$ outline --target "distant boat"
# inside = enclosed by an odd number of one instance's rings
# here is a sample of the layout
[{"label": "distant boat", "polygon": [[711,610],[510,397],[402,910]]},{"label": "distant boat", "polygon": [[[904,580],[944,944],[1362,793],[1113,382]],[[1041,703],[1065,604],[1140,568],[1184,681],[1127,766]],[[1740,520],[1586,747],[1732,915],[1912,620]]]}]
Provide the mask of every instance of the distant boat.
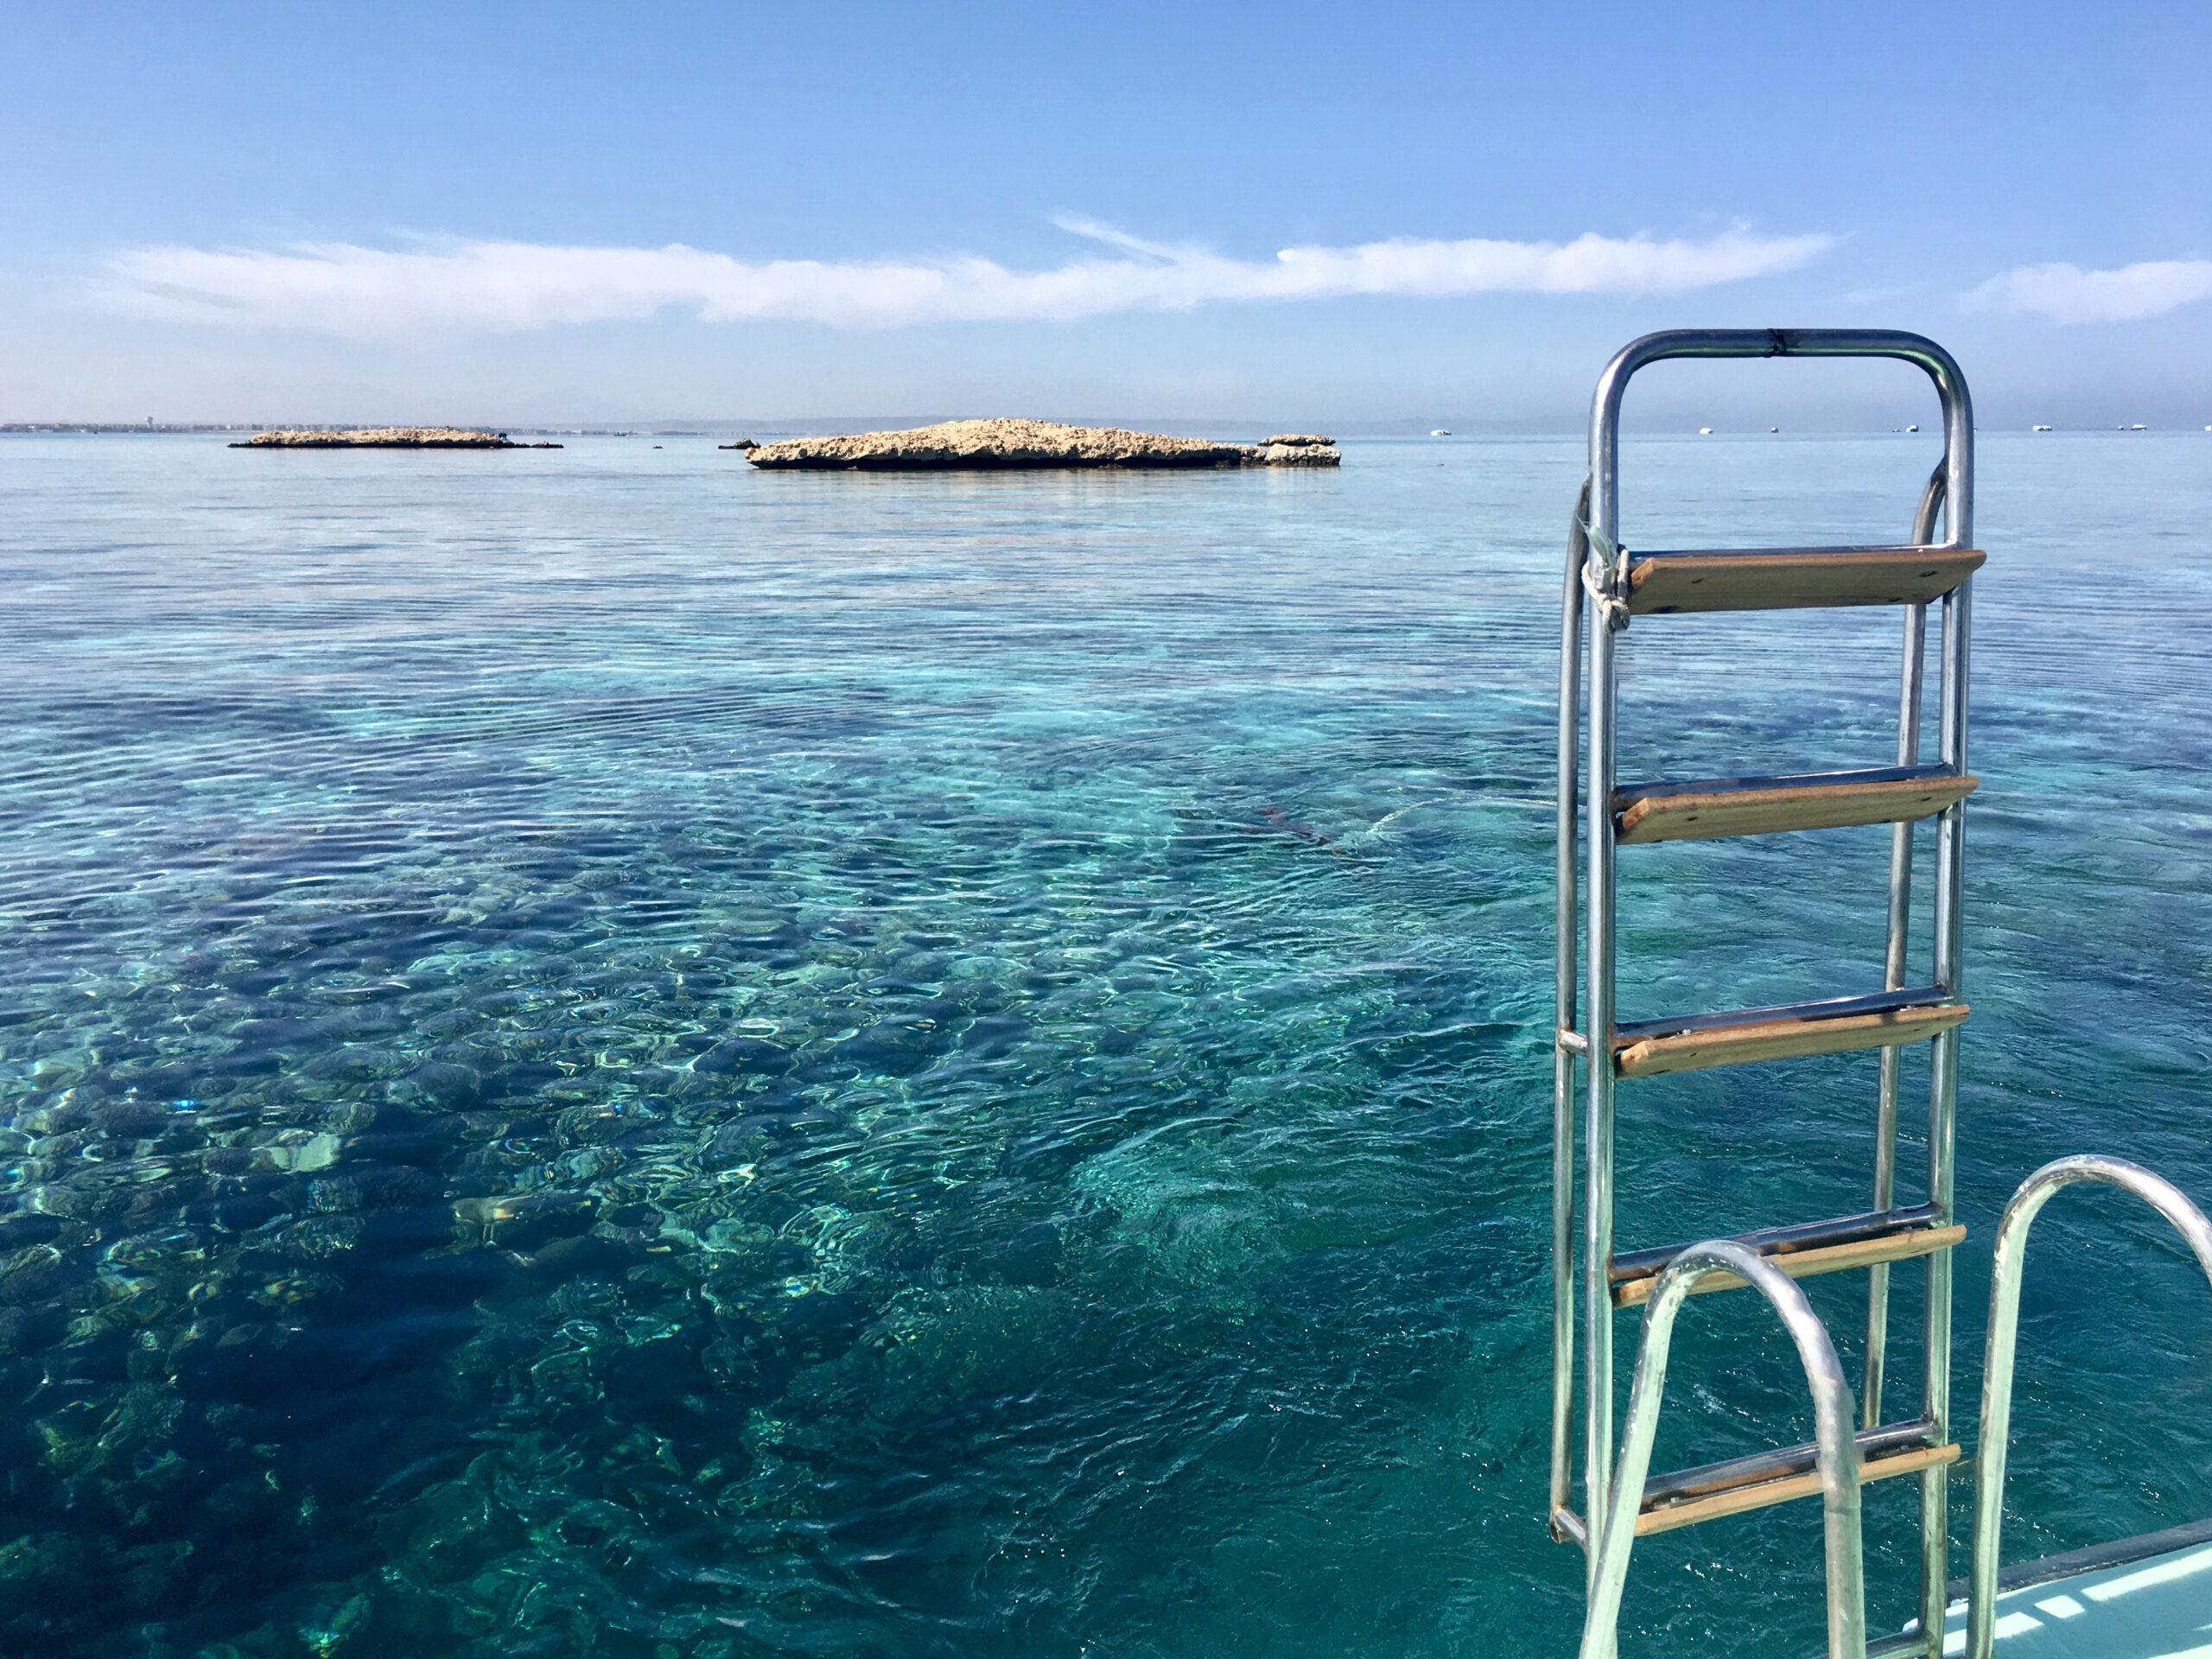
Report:
[{"label": "distant boat", "polygon": [[1429,435],[1433,437],[1440,437],[1452,435],[1449,429],[1433,429]]},{"label": "distant boat", "polygon": [[1907,433],[1917,433],[1920,429],[1916,423],[1906,426],[1904,429]]},{"label": "distant boat", "polygon": [[[2052,426],[2048,424],[2036,424],[2031,429],[2036,432],[2048,432],[2054,429]],[[2208,430],[2212,430],[2212,428],[2208,428]]]},{"label": "distant boat", "polygon": [[1700,435],[1709,435],[1713,434],[1713,429],[1707,427],[1701,427],[1699,430]]},{"label": "distant boat", "polygon": [[2134,423],[2130,429],[2136,431],[2143,431],[2147,430],[2147,427],[2143,423]]},{"label": "distant boat", "polygon": [[1775,434],[1778,434],[1778,426],[1770,426],[1770,432]]}]

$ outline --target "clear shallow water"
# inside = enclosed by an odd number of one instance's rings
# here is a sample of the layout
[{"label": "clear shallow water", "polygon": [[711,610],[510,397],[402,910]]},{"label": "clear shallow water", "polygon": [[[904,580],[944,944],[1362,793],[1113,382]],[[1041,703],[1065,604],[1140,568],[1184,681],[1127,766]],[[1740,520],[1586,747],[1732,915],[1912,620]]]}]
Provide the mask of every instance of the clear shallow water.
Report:
[{"label": "clear shallow water", "polygon": [[[1581,454],[1571,442],[1353,443],[1341,474],[900,479],[757,476],[696,439],[480,456],[242,454],[200,440],[99,438],[1,443],[0,1045],[0,1650],[65,1655],[1470,1655],[1572,1650],[1580,1560],[1545,1539],[1549,785],[1557,566]],[[2203,1105],[2208,844],[2202,520],[2212,440],[1984,435],[1969,892],[1958,1399],[1971,1426],[1989,1223],[2017,1179],[2060,1152],[2123,1151],[2212,1197]],[[2039,1224],[2024,1329],[2012,1553],[2025,1555],[2212,1512],[2212,1303],[2147,1214],[2069,1194]],[[1864,989],[1878,970],[1882,830],[1624,855],[1624,1003],[1630,1014]],[[1886,760],[1894,614],[1638,623],[1630,639],[1624,771],[1654,776]],[[1651,1081],[1623,1091],[1624,1246],[1863,1207],[1875,1068],[1863,1055]],[[1625,468],[1631,541],[1900,534],[1933,442],[1888,437],[1637,444]],[[1631,1575],[1625,1640],[1649,1653],[1770,1654],[1819,1642],[1818,1512],[1803,1505],[1648,1541]],[[1751,1305],[1720,1297],[1685,1317],[1662,1460],[1700,1461],[1805,1432],[1792,1361]],[[1908,1490],[1868,1492],[1875,1621],[1906,1616]],[[1856,1275],[1809,1287],[1854,1362]],[[1916,1274],[1902,1272],[1892,1375],[1912,1376]]]}]

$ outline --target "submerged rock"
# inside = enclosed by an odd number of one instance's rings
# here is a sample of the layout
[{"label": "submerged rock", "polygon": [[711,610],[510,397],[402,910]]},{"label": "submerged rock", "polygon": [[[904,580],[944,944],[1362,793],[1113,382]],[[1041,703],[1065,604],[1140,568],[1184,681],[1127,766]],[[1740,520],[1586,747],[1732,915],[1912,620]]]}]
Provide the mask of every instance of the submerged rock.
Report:
[{"label": "submerged rock", "polygon": [[756,447],[746,453],[750,464],[763,469],[859,470],[950,470],[1077,468],[1217,468],[1277,465],[1334,466],[1340,457],[1326,438],[1275,439],[1261,446],[1016,419],[952,421],[918,429],[829,437],[790,439]]},{"label": "submerged rock", "polygon": [[556,443],[517,444],[505,434],[480,429],[448,428],[391,427],[341,430],[270,429],[257,434],[249,440],[231,444],[230,448],[561,448]]}]

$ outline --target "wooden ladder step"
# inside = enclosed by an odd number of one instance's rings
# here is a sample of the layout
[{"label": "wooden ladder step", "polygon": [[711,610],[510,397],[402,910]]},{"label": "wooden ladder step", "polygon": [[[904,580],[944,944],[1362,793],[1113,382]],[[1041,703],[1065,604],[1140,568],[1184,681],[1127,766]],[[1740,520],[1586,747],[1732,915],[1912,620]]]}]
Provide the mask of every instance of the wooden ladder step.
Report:
[{"label": "wooden ladder step", "polygon": [[1955,588],[1986,560],[1984,551],[1909,546],[1650,552],[1630,554],[1628,610],[1634,615],[1928,602]]},{"label": "wooden ladder step", "polygon": [[[1732,1240],[1771,1260],[1793,1279],[1927,1255],[1961,1243],[1967,1231],[1962,1225],[1943,1224],[1941,1211],[1930,1205],[1862,1214],[1737,1235]],[[1615,1307],[1636,1306],[1648,1301],[1658,1275],[1688,1244],[1676,1244],[1614,1255],[1608,1271],[1611,1299]],[[1745,1281],[1732,1274],[1713,1274],[1698,1281],[1692,1294],[1741,1287]]]},{"label": "wooden ladder step", "polygon": [[1965,1020],[1970,1005],[1944,1000],[1940,990],[1926,988],[1861,997],[1682,1018],[1618,1023],[1612,1043],[1617,1076],[1630,1077],[1683,1071],[1715,1066],[1898,1046],[1926,1039]]},{"label": "wooden ladder step", "polygon": [[1913,821],[1939,813],[1978,788],[1979,779],[1939,766],[1866,769],[1813,774],[1631,785],[1615,791],[1616,839],[1624,845]]},{"label": "wooden ladder step", "polygon": [[[1820,1488],[1815,1446],[1806,1443],[1648,1479],[1636,1527],[1637,1535],[1643,1536],[1818,1494]],[[1961,1453],[1958,1443],[1939,1443],[1925,1422],[1888,1426],[1858,1434],[1861,1484],[1955,1462]]]}]

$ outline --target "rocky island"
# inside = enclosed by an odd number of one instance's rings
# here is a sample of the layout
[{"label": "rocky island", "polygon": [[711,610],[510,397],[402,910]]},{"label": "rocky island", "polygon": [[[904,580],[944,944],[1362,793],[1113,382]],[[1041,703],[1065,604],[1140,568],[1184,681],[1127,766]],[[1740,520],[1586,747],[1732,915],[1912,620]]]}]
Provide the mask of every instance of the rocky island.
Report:
[{"label": "rocky island", "polygon": [[1336,467],[1341,459],[1331,439],[1312,435],[1280,435],[1260,444],[1244,444],[1016,419],[952,421],[916,429],[830,437],[790,439],[750,448],[744,452],[751,465],[766,470],[963,470],[1077,468],[1229,468],[1249,467]]},{"label": "rocky island", "polygon": [[387,448],[499,449],[527,448],[554,448],[563,447],[554,443],[520,444],[512,442],[506,434],[479,429],[448,428],[389,427],[345,430],[298,429],[274,429],[261,431],[247,441],[229,445],[232,448]]}]

